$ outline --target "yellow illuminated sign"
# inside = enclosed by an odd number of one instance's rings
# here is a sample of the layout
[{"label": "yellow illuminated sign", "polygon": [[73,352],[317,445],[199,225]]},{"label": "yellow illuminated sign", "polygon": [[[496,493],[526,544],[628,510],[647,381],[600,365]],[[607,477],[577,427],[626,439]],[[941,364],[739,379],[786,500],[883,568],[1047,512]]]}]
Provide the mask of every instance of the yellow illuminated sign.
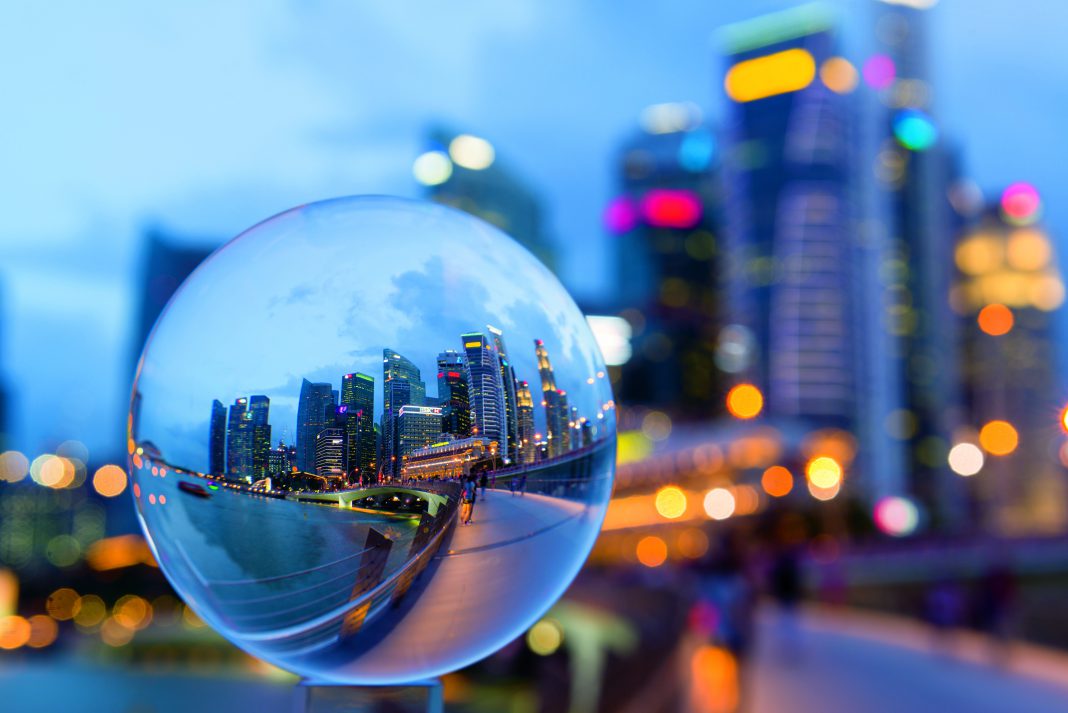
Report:
[{"label": "yellow illuminated sign", "polygon": [[476,341],[474,342],[465,342],[465,348],[472,348],[481,347],[483,343]]},{"label": "yellow illuminated sign", "polygon": [[813,56],[806,50],[796,48],[740,62],[728,70],[723,87],[730,98],[738,102],[747,102],[800,90],[810,85],[816,76],[816,66]]}]

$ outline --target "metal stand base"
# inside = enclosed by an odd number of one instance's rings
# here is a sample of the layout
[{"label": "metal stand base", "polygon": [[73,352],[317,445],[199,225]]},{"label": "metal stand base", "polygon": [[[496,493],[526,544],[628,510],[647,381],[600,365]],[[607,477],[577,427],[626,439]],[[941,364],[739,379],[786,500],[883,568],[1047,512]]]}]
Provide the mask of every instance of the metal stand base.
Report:
[{"label": "metal stand base", "polygon": [[302,706],[296,709],[301,713],[443,713],[444,709],[441,682],[435,679],[397,686],[354,686],[306,681],[298,685]]}]

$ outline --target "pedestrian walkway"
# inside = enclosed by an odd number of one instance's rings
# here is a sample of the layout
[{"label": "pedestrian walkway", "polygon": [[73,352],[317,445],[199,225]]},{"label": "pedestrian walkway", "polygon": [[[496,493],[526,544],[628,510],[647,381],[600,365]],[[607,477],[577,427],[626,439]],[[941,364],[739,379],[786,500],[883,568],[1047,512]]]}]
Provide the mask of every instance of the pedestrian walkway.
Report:
[{"label": "pedestrian walkway", "polygon": [[990,641],[971,633],[949,638],[937,644],[926,627],[908,620],[891,617],[815,610],[801,616],[793,639],[788,625],[773,612],[761,617],[759,650],[742,686],[744,713],[977,713],[1068,713],[1068,658],[1056,653],[1025,646],[1011,648],[1007,666],[995,665]]}]

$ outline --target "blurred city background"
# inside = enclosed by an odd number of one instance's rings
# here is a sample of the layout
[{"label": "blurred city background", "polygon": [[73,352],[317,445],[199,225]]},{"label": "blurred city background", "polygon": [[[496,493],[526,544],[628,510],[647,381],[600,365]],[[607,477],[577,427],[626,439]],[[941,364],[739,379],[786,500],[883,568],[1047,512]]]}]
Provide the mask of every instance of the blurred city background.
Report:
[{"label": "blurred city background", "polygon": [[139,534],[127,488],[124,429],[130,382],[143,341],[173,291],[196,265],[239,230],[297,203],[370,192],[425,197],[480,216],[511,234],[554,270],[585,310],[604,354],[620,408],[616,491],[598,545],[572,590],[523,639],[444,681],[447,706],[454,711],[1068,711],[1068,394],[1062,380],[1065,282],[1057,259],[1068,233],[1068,188],[1058,175],[1068,100],[1059,36],[1068,8],[1040,1],[847,0],[809,4],[763,0],[750,3],[355,5],[339,2],[7,7],[0,23],[4,189],[0,194],[0,685],[8,710],[185,711],[190,705],[288,710],[293,678],[245,655],[211,632],[173,595]]}]

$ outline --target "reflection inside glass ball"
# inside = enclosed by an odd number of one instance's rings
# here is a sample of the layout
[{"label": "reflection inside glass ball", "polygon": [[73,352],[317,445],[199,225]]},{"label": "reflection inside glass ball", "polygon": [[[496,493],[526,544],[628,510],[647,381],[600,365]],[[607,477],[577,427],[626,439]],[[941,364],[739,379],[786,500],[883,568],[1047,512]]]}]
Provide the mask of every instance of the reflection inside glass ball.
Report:
[{"label": "reflection inside glass ball", "polygon": [[222,634],[257,656],[312,679],[352,683],[397,683],[438,675],[483,657],[522,633],[561,595],[592,548],[610,492],[614,465],[614,404],[597,346],[580,312],[550,272],[504,234],[474,218],[433,204],[370,196],[305,205],[258,225],[217,252],[191,275],[165,310],[144,351],[132,397],[128,442],[136,503],[143,527],[165,574],[196,612]]}]

